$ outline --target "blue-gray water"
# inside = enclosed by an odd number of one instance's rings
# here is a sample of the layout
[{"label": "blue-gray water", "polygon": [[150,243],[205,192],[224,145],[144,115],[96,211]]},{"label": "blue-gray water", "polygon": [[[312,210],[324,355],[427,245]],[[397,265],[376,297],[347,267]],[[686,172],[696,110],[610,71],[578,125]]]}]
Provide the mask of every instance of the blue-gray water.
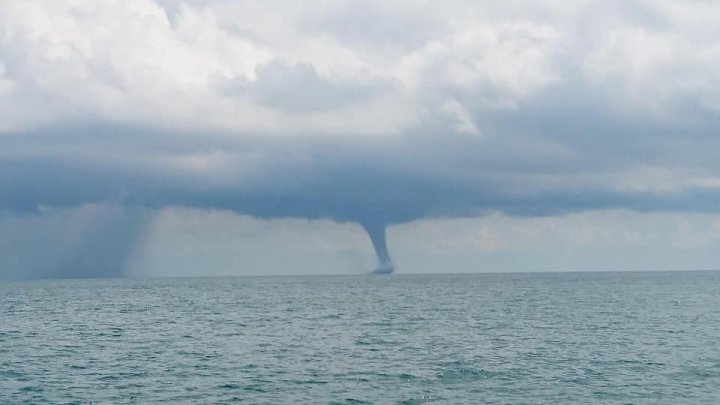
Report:
[{"label": "blue-gray water", "polygon": [[0,284],[0,403],[314,403],[494,403],[527,404],[590,403],[675,404],[720,403],[720,272],[678,272],[674,273],[594,273],[232,278],[13,282]]}]

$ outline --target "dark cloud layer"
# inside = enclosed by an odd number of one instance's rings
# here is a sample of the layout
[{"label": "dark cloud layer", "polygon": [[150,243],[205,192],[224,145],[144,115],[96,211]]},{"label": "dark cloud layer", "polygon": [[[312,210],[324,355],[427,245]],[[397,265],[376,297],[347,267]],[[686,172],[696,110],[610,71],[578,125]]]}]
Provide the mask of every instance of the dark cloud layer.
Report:
[{"label": "dark cloud layer", "polygon": [[[229,210],[259,218],[299,217],[361,223],[366,229],[381,229],[388,225],[429,218],[473,217],[498,212],[513,216],[540,216],[559,215],[588,210],[614,209],[716,212],[720,209],[720,191],[680,179],[677,184],[646,190],[647,180],[630,178],[637,167],[645,167],[665,155],[663,169],[680,173],[692,169],[692,162],[681,154],[670,166],[666,158],[673,150],[659,150],[652,139],[629,149],[608,143],[602,156],[594,156],[583,142],[562,144],[512,137],[475,138],[444,134],[361,140],[326,138],[273,139],[247,138],[237,140],[221,136],[206,136],[199,145],[193,136],[185,139],[169,134],[125,129],[93,130],[45,134],[27,134],[2,139],[5,147],[0,163],[0,208],[7,213],[36,215],[46,208],[70,208],[93,204],[154,210],[174,206]],[[123,251],[130,251],[135,235],[142,235],[142,223],[131,219],[127,226],[111,229],[100,224],[88,236],[86,246],[57,264],[73,276],[117,274]],[[104,269],[102,274],[86,270],[93,266]],[[616,159],[606,158],[607,149],[616,154]],[[617,186],[629,181],[627,189]]]},{"label": "dark cloud layer", "polygon": [[[262,218],[292,217],[329,218],[340,221],[398,223],[433,217],[477,216],[492,211],[523,216],[563,214],[580,210],[613,208],[715,211],[717,189],[703,186],[702,177],[714,174],[713,166],[697,165],[712,155],[699,150],[693,157],[680,152],[673,162],[671,155],[687,147],[687,139],[671,140],[641,132],[608,133],[605,140],[579,132],[561,143],[550,136],[544,142],[535,137],[501,135],[477,138],[449,134],[404,136],[374,139],[342,139],[327,137],[288,139],[247,138],[239,139],[206,135],[200,143],[193,137],[126,129],[94,128],[60,133],[34,134],[3,138],[4,152],[1,159],[0,206],[7,211],[36,212],[42,207],[68,207],[91,203],[161,208],[167,205],[225,209]],[[640,177],[647,166],[680,174],[700,172],[697,178],[678,177],[675,182],[654,190],[645,178],[631,178],[635,172]],[[712,145],[708,134],[697,137],[697,142]],[[622,143],[617,137],[635,138]],[[594,156],[593,149],[603,151]]]}]

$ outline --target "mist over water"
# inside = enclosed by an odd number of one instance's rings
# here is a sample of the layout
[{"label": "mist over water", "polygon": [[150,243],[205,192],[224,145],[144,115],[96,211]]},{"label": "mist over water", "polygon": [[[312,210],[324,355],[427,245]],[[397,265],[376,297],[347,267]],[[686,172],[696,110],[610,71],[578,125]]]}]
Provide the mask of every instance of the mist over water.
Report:
[{"label": "mist over water", "polygon": [[719,272],[677,272],[673,273],[590,273],[289,277],[122,280],[70,280],[0,283],[0,403],[228,403],[240,401],[251,403],[402,404],[440,403],[627,404],[711,404],[720,402],[720,317]]},{"label": "mist over water", "polygon": [[136,249],[143,241],[147,226],[153,213],[147,210],[101,205],[87,205],[76,208],[68,209],[53,209],[47,208],[41,213],[16,216],[4,216],[0,212],[0,279],[84,278],[93,277],[123,277]]}]

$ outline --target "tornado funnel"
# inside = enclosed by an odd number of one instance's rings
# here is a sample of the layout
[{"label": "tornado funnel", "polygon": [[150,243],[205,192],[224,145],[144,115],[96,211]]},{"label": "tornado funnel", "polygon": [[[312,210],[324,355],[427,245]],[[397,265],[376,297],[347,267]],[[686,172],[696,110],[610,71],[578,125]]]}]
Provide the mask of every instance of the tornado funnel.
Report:
[{"label": "tornado funnel", "polygon": [[383,223],[363,223],[362,225],[370,238],[376,254],[378,262],[378,267],[372,272],[375,274],[389,274],[393,272],[395,268],[388,252],[386,237],[386,225]]}]

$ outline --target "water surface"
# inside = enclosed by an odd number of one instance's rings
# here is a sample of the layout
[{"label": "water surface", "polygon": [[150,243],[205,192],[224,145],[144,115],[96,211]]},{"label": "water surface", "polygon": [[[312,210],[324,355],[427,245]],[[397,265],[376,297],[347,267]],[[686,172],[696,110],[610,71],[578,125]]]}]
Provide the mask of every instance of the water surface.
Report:
[{"label": "water surface", "polygon": [[677,272],[673,273],[587,273],[274,277],[127,280],[72,280],[0,283],[0,403],[337,403],[460,403],[517,404],[600,403],[677,404],[720,403],[720,272]]}]

